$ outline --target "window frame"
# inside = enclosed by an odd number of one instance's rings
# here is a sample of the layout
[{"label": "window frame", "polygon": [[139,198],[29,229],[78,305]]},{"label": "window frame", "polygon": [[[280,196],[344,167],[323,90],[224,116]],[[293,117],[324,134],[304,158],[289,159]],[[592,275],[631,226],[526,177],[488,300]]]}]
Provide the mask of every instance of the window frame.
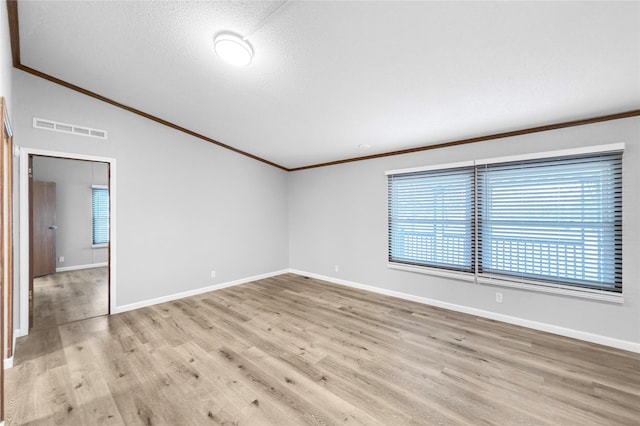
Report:
[{"label": "window frame", "polygon": [[[454,236],[445,237],[446,229],[449,226],[449,233],[462,226],[469,229],[469,234],[465,236],[465,244],[469,245],[469,252],[463,257],[468,257],[468,263],[445,263],[445,256],[434,255],[430,261],[416,262],[410,259],[411,255],[407,253],[403,256],[399,254],[392,263],[424,267],[430,267],[455,272],[470,272],[475,270],[473,251],[475,240],[474,202],[475,180],[474,169],[472,163],[456,163],[440,169],[398,174],[398,179],[394,181],[390,176],[388,192],[390,197],[398,191],[403,192],[403,187],[419,185],[430,192],[425,196],[418,196],[415,201],[434,208],[422,212],[433,213],[425,215],[419,220],[401,220],[402,214],[404,209],[400,206],[396,207],[390,200],[388,209],[389,243],[389,259],[393,259],[396,246],[392,239],[394,232],[406,227],[414,228],[413,235],[409,232],[407,237],[423,238],[423,245],[430,246],[436,241],[449,240]],[[435,171],[433,177],[449,184],[454,184],[457,191],[469,189],[471,197],[460,202],[456,199],[450,200],[458,203],[450,211],[438,205],[438,198],[444,198],[438,192],[439,184],[422,185],[418,179],[429,177],[422,175],[415,179],[411,177],[417,173],[428,174]],[[449,251],[449,257],[458,257],[451,252],[458,252],[449,242],[446,246]],[[413,246],[404,249],[409,252],[421,250],[417,241]],[[461,208],[469,208],[463,213],[469,217],[460,221]],[[440,217],[436,217],[445,214],[452,214],[455,219]],[[428,232],[428,228],[432,228],[432,233]],[[401,233],[398,237],[405,235]]]},{"label": "window frame", "polygon": [[[478,231],[480,226],[477,222],[479,214],[478,207],[478,189],[474,187],[475,197],[475,218],[476,222],[474,240],[474,251],[473,255],[476,268],[474,272],[467,272],[441,269],[436,267],[422,266],[390,261],[391,227],[389,222],[387,247],[388,251],[388,268],[449,278],[486,285],[517,288],[539,292],[566,295],[618,303],[623,303],[624,284],[620,292],[583,287],[550,281],[534,280],[520,278],[516,279],[507,275],[494,274],[496,275],[483,274],[478,270],[479,250]],[[624,153],[625,143],[620,143],[542,152],[530,154],[497,157],[461,162],[404,169],[391,170],[384,172],[387,176],[437,170],[444,170],[449,168],[469,166],[477,167],[482,165],[506,163],[521,161],[552,159],[562,157],[586,155],[618,151]],[[390,211],[392,199],[388,198],[387,203]],[[621,215],[624,222],[624,211]]]},{"label": "window frame", "polygon": [[[110,204],[110,201],[109,187],[106,185],[91,185],[91,192],[92,222],[91,234],[92,238],[92,248],[96,249],[99,248],[105,248],[109,247],[110,239],[110,229],[109,229],[107,242],[96,243],[95,234],[95,212],[93,208],[94,204],[94,196],[96,190],[102,190],[106,191],[109,204]],[[108,227],[110,228],[110,205],[109,206],[109,215],[107,219],[108,223]]]}]

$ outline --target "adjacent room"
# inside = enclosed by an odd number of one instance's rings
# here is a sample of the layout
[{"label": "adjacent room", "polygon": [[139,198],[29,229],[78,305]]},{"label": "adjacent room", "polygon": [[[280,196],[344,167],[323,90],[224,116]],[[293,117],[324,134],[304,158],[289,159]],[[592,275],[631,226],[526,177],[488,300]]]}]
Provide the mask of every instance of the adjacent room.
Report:
[{"label": "adjacent room", "polygon": [[30,200],[32,216],[31,239],[29,243],[33,248],[33,284],[30,329],[38,329],[108,314],[108,197],[108,165],[104,163],[50,157],[34,156],[31,162],[31,183]]},{"label": "adjacent room", "polygon": [[2,98],[0,160],[0,353],[0,425],[530,425],[638,425],[640,417],[640,35],[640,1],[123,1],[55,1],[10,0],[0,2],[0,94]]}]

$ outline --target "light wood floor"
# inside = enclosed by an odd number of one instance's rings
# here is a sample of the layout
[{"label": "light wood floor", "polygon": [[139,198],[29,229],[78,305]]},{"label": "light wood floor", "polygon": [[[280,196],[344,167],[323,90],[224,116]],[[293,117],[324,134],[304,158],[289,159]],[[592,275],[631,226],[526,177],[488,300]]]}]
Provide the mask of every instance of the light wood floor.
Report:
[{"label": "light wood floor", "polygon": [[107,267],[100,267],[73,271],[61,272],[40,277],[34,279],[34,310],[33,329],[39,329],[108,314],[108,296]]},{"label": "light wood floor", "polygon": [[113,316],[105,316],[38,330],[18,341],[14,369],[8,370],[7,399],[9,425],[301,425],[305,424],[388,425],[639,425],[640,413],[640,355],[487,320],[289,274]]}]

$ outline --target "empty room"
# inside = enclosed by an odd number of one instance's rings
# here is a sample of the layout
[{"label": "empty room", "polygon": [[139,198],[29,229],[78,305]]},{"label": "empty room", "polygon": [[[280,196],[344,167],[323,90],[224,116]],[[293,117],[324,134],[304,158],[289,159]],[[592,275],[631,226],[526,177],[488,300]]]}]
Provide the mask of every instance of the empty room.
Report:
[{"label": "empty room", "polygon": [[637,425],[640,420],[640,1],[106,1],[0,0],[0,134],[0,353],[0,425]]}]

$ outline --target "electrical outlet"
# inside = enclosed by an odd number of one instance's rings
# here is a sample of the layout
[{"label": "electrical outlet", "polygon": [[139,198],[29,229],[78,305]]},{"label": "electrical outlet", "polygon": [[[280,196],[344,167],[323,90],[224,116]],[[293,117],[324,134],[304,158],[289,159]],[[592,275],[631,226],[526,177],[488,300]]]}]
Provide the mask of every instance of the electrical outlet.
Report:
[{"label": "electrical outlet", "polygon": [[60,256],[59,259],[59,263],[64,263],[65,259],[64,256]]},{"label": "electrical outlet", "polygon": [[503,302],[503,294],[498,292],[495,294],[496,300],[496,302],[501,303]]},{"label": "electrical outlet", "polygon": [[212,270],[210,274],[212,279],[216,277],[216,271],[214,270]]},{"label": "electrical outlet", "polygon": [[339,272],[339,266],[337,263],[334,267],[335,272]]}]

